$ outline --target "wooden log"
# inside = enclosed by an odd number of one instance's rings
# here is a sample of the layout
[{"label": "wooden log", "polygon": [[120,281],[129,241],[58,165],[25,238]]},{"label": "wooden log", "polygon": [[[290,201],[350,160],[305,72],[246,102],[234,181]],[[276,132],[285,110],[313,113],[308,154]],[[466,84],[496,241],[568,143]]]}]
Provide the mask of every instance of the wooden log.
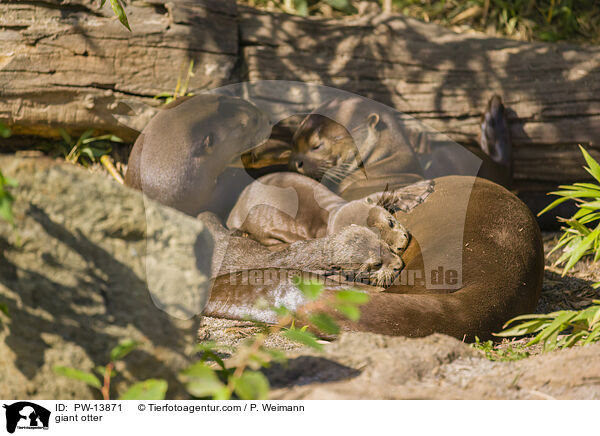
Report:
[{"label": "wooden log", "polygon": [[[500,93],[511,110],[509,117],[515,145],[515,176],[517,181],[557,183],[586,178],[577,143],[600,149],[600,48],[561,44],[527,43],[472,34],[457,34],[443,28],[398,15],[382,14],[343,20],[312,19],[262,11],[236,5],[234,0],[129,1],[126,10],[133,32],[128,32],[116,19],[108,3],[102,9],[86,0],[49,0],[31,1],[1,0],[0,7],[0,120],[12,126],[15,135],[57,136],[59,126],[76,134],[90,127],[114,133],[131,142],[155,111],[158,102],[151,97],[174,90],[181,71],[185,72],[190,60],[195,60],[195,74],[189,83],[191,92],[246,80],[293,80],[333,86],[377,100],[413,116],[462,144],[477,143],[480,118],[490,95]],[[296,96],[279,92],[275,97],[283,102],[295,101]]]},{"label": "wooden log", "polygon": [[446,134],[459,143],[472,144],[478,141],[480,119],[490,96],[495,93],[501,94],[510,110],[509,119],[515,146],[515,179],[525,181],[545,181],[551,184],[588,178],[577,144],[600,148],[600,48],[563,44],[527,43],[472,34],[458,34],[437,26],[401,16],[385,14],[344,21],[307,19],[240,7],[240,34],[246,73],[249,80],[279,79],[315,82],[344,89],[377,100],[415,117],[431,127]]},{"label": "wooden log", "polygon": [[214,88],[230,81],[239,56],[235,0],[168,1],[131,1],[126,10],[132,33],[116,20],[108,1],[102,9],[86,0],[1,1],[0,7],[0,118],[15,126],[13,133],[56,137],[58,126],[78,133],[91,127],[112,132],[129,141],[133,141],[154,111],[140,111],[138,125],[133,128],[119,123],[118,115],[131,115],[132,109],[159,104],[153,97],[161,92],[174,92],[180,71],[186,71],[191,59],[197,67],[190,81],[190,89]]}]

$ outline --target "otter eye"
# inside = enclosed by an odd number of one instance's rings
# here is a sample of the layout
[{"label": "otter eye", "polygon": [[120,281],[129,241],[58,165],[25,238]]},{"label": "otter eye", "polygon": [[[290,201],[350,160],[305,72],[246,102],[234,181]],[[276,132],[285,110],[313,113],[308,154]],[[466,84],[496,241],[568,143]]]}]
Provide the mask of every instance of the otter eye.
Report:
[{"label": "otter eye", "polygon": [[390,228],[394,228],[395,224],[394,222],[391,218],[389,219],[388,220],[388,224]]},{"label": "otter eye", "polygon": [[317,150],[317,149],[321,148],[321,147],[323,144],[323,142],[318,143],[317,145],[313,146],[313,150]]}]

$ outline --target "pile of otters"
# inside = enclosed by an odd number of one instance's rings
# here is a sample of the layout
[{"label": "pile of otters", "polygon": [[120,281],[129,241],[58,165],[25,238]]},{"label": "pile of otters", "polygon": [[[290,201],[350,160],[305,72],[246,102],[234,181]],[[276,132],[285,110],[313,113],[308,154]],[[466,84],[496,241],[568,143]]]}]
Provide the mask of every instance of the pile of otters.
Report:
[{"label": "pile of otters", "polygon": [[[292,274],[271,274],[268,279],[248,280],[248,271],[296,271],[318,274],[325,282],[324,299],[349,286],[347,280],[371,296],[358,322],[339,320],[343,329],[416,337],[438,332],[464,339],[487,338],[513,316],[533,311],[539,298],[543,273],[543,250],[539,228],[530,210],[502,185],[510,181],[510,137],[501,98],[493,96],[483,118],[480,157],[484,160],[478,177],[462,175],[434,177],[424,172],[417,151],[397,139],[402,136],[393,115],[375,111],[362,118],[352,132],[324,113],[337,113],[337,119],[348,119],[360,101],[333,99],[306,116],[295,130],[285,153],[279,153],[280,141],[270,138],[271,124],[264,112],[248,101],[224,95],[205,94],[177,100],[156,115],[139,136],[130,155],[125,184],[141,190],[149,197],[202,220],[215,242],[212,251],[212,291],[204,315],[237,319],[249,316],[270,323],[275,315],[256,306],[257,300],[298,309],[306,302],[291,280]],[[244,168],[232,166],[232,158],[237,156]]]}]

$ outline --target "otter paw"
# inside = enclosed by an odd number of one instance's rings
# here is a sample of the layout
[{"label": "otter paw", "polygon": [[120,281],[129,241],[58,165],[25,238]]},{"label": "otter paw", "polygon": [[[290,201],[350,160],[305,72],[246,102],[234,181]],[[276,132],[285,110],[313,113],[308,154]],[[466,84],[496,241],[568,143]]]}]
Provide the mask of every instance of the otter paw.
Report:
[{"label": "otter paw", "polygon": [[424,202],[429,195],[433,192],[435,183],[433,180],[423,180],[392,191],[386,191],[367,197],[367,201],[382,207],[393,214],[399,211],[406,212],[410,211],[420,204]]}]

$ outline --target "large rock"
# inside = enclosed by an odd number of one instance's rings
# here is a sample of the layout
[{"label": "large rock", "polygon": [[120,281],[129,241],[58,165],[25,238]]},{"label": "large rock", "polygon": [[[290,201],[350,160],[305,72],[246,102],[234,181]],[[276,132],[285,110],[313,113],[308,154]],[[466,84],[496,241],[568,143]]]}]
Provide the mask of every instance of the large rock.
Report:
[{"label": "large rock", "polygon": [[109,350],[123,339],[140,340],[144,345],[126,358],[126,364],[119,367],[122,372],[115,387],[117,393],[135,381],[153,377],[168,379],[170,398],[182,397],[184,392],[175,374],[190,362],[198,324],[193,316],[198,313],[207,297],[208,281],[206,275],[197,268],[193,245],[198,238],[205,238],[206,245],[210,246],[210,238],[199,221],[143,199],[140,193],[120,185],[103,173],[93,173],[72,165],[43,158],[16,158],[2,157],[0,167],[5,174],[18,180],[19,186],[14,191],[17,234],[5,222],[0,222],[0,301],[8,305],[11,318],[2,317],[4,327],[0,327],[0,398],[98,398],[97,394],[82,383],[56,376],[51,369],[53,365],[65,365],[87,370],[107,363]]}]

